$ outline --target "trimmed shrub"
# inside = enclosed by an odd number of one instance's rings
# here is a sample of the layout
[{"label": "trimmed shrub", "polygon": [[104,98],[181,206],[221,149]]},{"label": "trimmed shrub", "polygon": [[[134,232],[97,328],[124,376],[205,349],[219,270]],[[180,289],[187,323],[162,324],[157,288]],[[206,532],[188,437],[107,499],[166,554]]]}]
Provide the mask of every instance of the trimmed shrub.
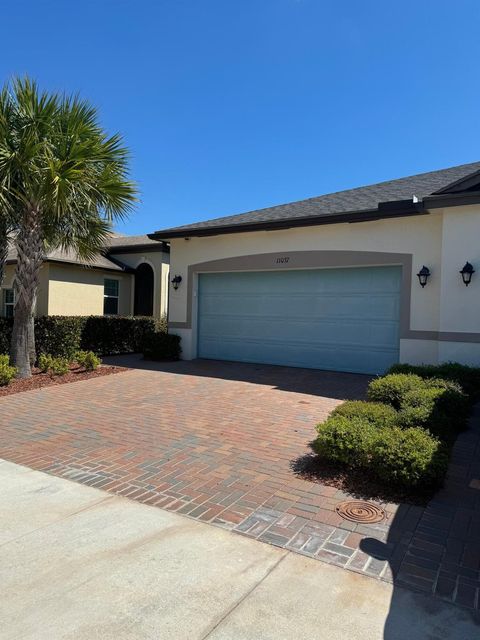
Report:
[{"label": "trimmed shrub", "polygon": [[[61,316],[44,316],[35,319],[35,332],[37,356],[42,353],[48,353],[55,357],[61,357],[72,360],[76,352],[80,350],[91,351],[99,355],[114,355],[124,353],[142,352],[146,336],[157,331],[166,333],[166,318],[156,320],[151,317],[87,316],[89,317]],[[8,353],[10,349],[10,344],[13,321],[9,319],[0,319],[0,353]]]},{"label": "trimmed shrub", "polygon": [[352,401],[346,401],[334,409],[330,416],[342,416],[349,419],[357,418],[361,418],[366,420],[377,427],[392,426],[397,423],[398,414],[392,406],[378,402]]},{"label": "trimmed shrub", "polygon": [[48,373],[49,369],[50,370],[53,358],[50,354],[47,354],[41,353],[39,357],[38,358],[38,368],[44,373]]},{"label": "trimmed shrub", "polygon": [[387,483],[410,488],[422,486],[435,486],[440,484],[445,475],[448,464],[448,455],[445,445],[422,428],[414,428],[402,429],[395,427],[381,430],[381,436],[375,440],[372,461],[372,467],[378,478]]},{"label": "trimmed shrub", "polygon": [[85,318],[81,317],[55,316],[44,316],[35,319],[35,334],[36,350],[37,354],[50,354],[54,357],[59,357],[72,360],[76,352],[80,347],[82,332],[85,322]]},{"label": "trimmed shrub", "polygon": [[398,425],[404,428],[413,427],[422,427],[429,430],[433,434],[443,439],[449,440],[455,436],[457,432],[465,427],[469,407],[467,397],[456,383],[437,379],[424,380],[423,385],[406,393],[402,401],[398,417]]},{"label": "trimmed shrub", "polygon": [[38,361],[38,365],[40,369],[44,373],[49,373],[52,375],[64,375],[69,372],[69,360],[66,358],[58,357],[54,357],[50,354],[40,354]]},{"label": "trimmed shrub", "polygon": [[87,371],[91,371],[96,370],[101,363],[101,359],[97,355],[91,351],[78,351],[75,356],[76,362]]},{"label": "trimmed shrub", "polygon": [[422,428],[403,428],[387,426],[379,428],[364,418],[347,418],[343,416],[333,416],[324,423],[317,426],[318,435],[312,446],[315,452],[326,459],[344,464],[350,468],[361,469],[387,484],[405,488],[414,488],[438,485],[444,477],[448,462],[447,448],[441,442]]},{"label": "trimmed shrub", "polygon": [[0,355],[0,386],[7,386],[15,377],[17,373],[17,368],[10,365],[10,360],[8,355]]},{"label": "trimmed shrub", "polygon": [[398,364],[394,365],[389,369],[389,373],[415,374],[423,378],[439,378],[457,383],[467,395],[472,403],[480,398],[480,368],[450,362],[437,365],[420,365]]},{"label": "trimmed shrub", "polygon": [[69,360],[61,357],[52,358],[50,366],[50,371],[52,375],[66,375],[69,371]]},{"label": "trimmed shrub", "polygon": [[129,317],[107,316],[91,316],[86,318],[79,347],[86,351],[91,351],[99,355],[116,355],[124,353],[130,353],[141,352],[146,336],[155,332],[157,322],[151,317]]},{"label": "trimmed shrub", "polygon": [[0,353],[10,353],[10,346],[13,323],[12,319],[0,318]]},{"label": "trimmed shrub", "polygon": [[364,417],[348,417],[340,415],[332,415],[323,423],[317,426],[318,435],[313,444],[313,448],[316,453],[330,460],[343,463],[350,467],[365,467],[369,465],[379,429]]},{"label": "trimmed shrub", "polygon": [[392,374],[377,378],[370,382],[367,393],[368,399],[375,402],[379,402],[391,405],[396,410],[400,409],[405,394],[417,388],[422,388],[425,386],[422,378],[412,374]]},{"label": "trimmed shrub", "polygon": [[179,335],[158,332],[154,332],[145,336],[143,350],[143,354],[146,359],[155,360],[176,360],[180,357],[181,351],[180,343],[181,339]]}]

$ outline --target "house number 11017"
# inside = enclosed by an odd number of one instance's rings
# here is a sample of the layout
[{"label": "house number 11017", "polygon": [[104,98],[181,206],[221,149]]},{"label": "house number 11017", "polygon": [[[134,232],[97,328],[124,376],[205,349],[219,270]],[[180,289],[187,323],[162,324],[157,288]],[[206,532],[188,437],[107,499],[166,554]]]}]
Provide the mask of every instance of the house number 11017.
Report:
[{"label": "house number 11017", "polygon": [[276,259],[276,263],[279,264],[284,264],[289,262],[289,257],[279,257]]}]

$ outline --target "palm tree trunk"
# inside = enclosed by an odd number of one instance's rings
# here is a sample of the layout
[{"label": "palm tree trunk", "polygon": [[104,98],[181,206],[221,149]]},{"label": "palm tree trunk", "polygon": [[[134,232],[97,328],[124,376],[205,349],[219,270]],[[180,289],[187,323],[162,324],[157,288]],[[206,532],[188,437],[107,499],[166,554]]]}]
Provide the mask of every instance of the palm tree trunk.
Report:
[{"label": "palm tree trunk", "polygon": [[39,208],[35,206],[29,206],[24,214],[21,227],[16,239],[17,251],[17,261],[14,284],[15,292],[15,309],[11,348],[11,361],[18,369],[18,377],[22,378],[31,377],[31,369],[30,360],[33,335],[32,334],[32,326],[35,301],[38,287],[39,273],[43,260],[43,246],[41,228],[41,217]]},{"label": "palm tree trunk", "polygon": [[4,270],[8,252],[8,246],[7,229],[6,225],[0,222],[0,287],[2,283],[4,275]]}]

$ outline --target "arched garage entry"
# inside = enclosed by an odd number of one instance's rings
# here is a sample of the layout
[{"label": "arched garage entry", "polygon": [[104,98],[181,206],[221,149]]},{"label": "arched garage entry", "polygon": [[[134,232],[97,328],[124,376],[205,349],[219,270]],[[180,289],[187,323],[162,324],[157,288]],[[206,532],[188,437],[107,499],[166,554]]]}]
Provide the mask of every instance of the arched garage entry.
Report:
[{"label": "arched garage entry", "polygon": [[153,316],[154,281],[154,273],[152,267],[147,263],[142,263],[136,268],[135,275],[134,304],[134,316]]}]

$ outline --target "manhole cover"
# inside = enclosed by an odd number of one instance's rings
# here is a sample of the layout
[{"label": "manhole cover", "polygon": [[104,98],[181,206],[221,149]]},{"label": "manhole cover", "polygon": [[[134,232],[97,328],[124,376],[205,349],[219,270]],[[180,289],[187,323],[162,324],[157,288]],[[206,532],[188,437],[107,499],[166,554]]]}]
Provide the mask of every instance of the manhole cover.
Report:
[{"label": "manhole cover", "polygon": [[350,521],[365,524],[376,523],[382,521],[385,516],[385,511],[379,507],[372,503],[363,501],[349,501],[338,504],[335,509],[340,516]]}]

